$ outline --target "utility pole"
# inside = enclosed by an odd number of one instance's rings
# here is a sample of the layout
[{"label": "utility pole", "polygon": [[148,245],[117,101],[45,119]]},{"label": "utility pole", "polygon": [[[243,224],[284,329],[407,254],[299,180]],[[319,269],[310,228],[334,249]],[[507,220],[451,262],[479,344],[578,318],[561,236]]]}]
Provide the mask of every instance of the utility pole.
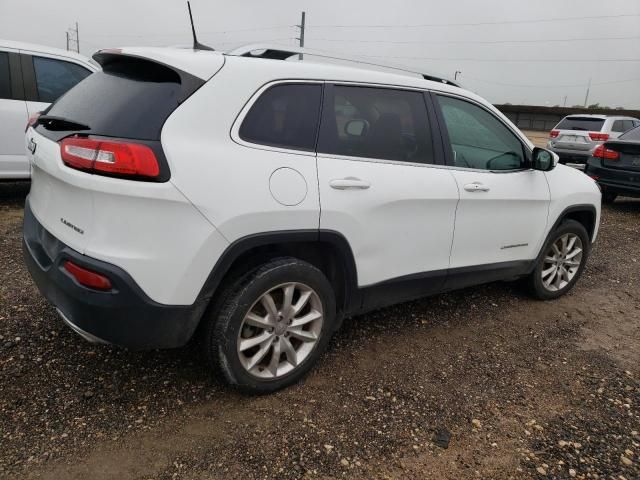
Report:
[{"label": "utility pole", "polygon": [[566,95],[565,94],[563,101],[563,107],[566,107],[567,100],[568,96]]},{"label": "utility pole", "polygon": [[587,88],[586,93],[584,104],[585,109],[586,108],[588,104],[588,99],[590,91],[591,82],[592,78],[590,76]]},{"label": "utility pole", "polygon": [[[300,36],[295,38],[299,41],[299,45],[302,49],[304,47],[305,31],[306,12],[304,10],[301,15],[301,21],[300,25],[296,25],[296,27],[300,29]],[[299,60],[303,60],[303,55],[301,52],[299,55]]]},{"label": "utility pole", "polygon": [[74,50],[78,53],[80,53],[79,33],[78,22],[75,23],[75,28],[69,28],[66,33],[67,41],[67,50],[71,50],[71,44],[75,44]]}]

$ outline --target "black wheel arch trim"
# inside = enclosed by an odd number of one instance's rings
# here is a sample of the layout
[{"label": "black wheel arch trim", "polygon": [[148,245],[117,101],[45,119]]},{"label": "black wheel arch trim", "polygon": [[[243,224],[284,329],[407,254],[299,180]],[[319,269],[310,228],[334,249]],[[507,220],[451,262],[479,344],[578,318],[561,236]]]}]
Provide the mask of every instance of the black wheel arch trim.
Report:
[{"label": "black wheel arch trim", "polygon": [[346,301],[344,305],[339,306],[344,313],[353,310],[359,303],[357,272],[354,256],[348,241],[343,235],[335,231],[327,230],[308,229],[310,230],[291,230],[267,232],[252,234],[238,239],[229,245],[218,259],[203,286],[197,299],[209,301],[213,298],[224,277],[231,271],[232,267],[241,256],[259,247],[271,245],[275,246],[294,243],[307,244],[327,244],[332,247],[338,252],[345,276],[344,295]]},{"label": "black wheel arch trim", "polygon": [[[577,204],[566,208],[559,214],[548,234],[547,239],[552,233],[566,218],[568,214],[582,212],[587,212],[593,215],[593,224],[590,231],[585,227],[589,236],[591,243],[593,243],[594,239],[594,235],[596,231],[596,223],[598,219],[597,210],[595,206],[591,204]],[[546,244],[546,238],[545,241]]]}]

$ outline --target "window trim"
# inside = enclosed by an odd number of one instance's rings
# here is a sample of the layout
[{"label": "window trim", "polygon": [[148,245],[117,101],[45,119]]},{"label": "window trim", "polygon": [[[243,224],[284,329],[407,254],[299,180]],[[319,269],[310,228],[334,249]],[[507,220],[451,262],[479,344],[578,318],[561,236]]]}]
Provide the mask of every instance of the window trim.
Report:
[{"label": "window trim", "polygon": [[[255,149],[283,153],[315,157],[317,149],[317,142],[319,131],[320,121],[322,117],[322,110],[324,93],[325,81],[309,79],[280,79],[265,83],[253,94],[241,109],[233,123],[230,132],[230,137],[233,142],[242,146]],[[313,150],[308,150],[280,147],[252,142],[242,139],[239,132],[243,122],[253,106],[266,91],[273,87],[286,84],[308,85],[321,85],[321,94],[318,125],[316,129],[316,140]]]},{"label": "window trim", "polygon": [[334,154],[323,152],[318,152],[316,143],[317,158],[331,158],[352,161],[361,161],[399,165],[418,166],[447,166],[444,162],[444,148],[435,112],[435,106],[432,104],[431,99],[425,96],[430,92],[426,89],[417,87],[408,87],[375,83],[343,81],[326,81],[325,86],[325,93],[323,99],[323,107],[321,113],[321,120],[318,131],[318,140],[322,123],[322,113],[327,106],[326,103],[334,98],[333,88],[337,86],[371,88],[406,91],[409,92],[416,92],[421,94],[426,111],[432,143],[433,162],[429,163],[425,162],[413,162],[369,157]]},{"label": "window trim", "polygon": [[445,146],[451,145],[448,131],[442,111],[442,109],[437,98],[433,98],[440,128],[446,160],[446,165],[451,169],[476,172],[496,173],[500,174],[521,172],[532,170],[530,163],[533,150],[529,147],[528,140],[524,136],[515,130],[502,119],[484,105],[468,97],[447,92],[435,91],[431,91],[432,97],[442,96],[446,96],[470,103],[484,110],[511,131],[520,142],[523,148],[525,155],[525,159],[529,165],[522,168],[507,170],[496,170],[480,169],[456,166],[453,161],[452,149]]}]

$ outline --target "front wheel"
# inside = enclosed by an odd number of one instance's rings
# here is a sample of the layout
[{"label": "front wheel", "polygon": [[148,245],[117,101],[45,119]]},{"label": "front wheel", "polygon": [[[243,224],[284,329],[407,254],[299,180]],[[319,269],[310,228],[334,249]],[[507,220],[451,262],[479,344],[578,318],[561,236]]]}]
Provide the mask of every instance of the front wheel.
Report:
[{"label": "front wheel", "polygon": [[254,393],[268,393],[287,386],[297,381],[307,373],[326,347],[334,330],[336,314],[335,297],[329,282],[322,272],[309,263],[293,258],[284,258],[269,262],[246,275],[233,285],[227,286],[220,309],[212,312],[207,320],[209,324],[205,332],[205,348],[210,360],[224,375],[228,382],[246,391]]},{"label": "front wheel", "polygon": [[535,268],[530,277],[529,281],[532,292],[536,297],[545,300],[558,298],[566,293],[573,287],[584,270],[590,250],[589,237],[583,225],[573,220],[567,220],[549,235]]}]

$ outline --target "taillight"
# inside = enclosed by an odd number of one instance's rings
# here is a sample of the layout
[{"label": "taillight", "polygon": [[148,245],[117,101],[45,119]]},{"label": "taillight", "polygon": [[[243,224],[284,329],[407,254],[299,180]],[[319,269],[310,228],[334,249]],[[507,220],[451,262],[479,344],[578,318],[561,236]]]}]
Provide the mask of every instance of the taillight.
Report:
[{"label": "taillight", "polygon": [[94,289],[103,291],[112,289],[111,281],[105,276],[82,267],[68,260],[64,262],[64,269],[76,279],[81,285]]},{"label": "taillight", "polygon": [[589,137],[590,137],[592,141],[607,141],[609,138],[609,134],[596,132],[589,132]]},{"label": "taillight", "polygon": [[141,144],[98,140],[89,138],[69,137],[61,140],[61,156],[65,164],[73,168],[90,171],[99,174],[107,174],[120,176],[143,177],[157,177],[160,172],[159,164],[153,151],[150,147]]},{"label": "taillight", "polygon": [[555,138],[558,137],[559,133],[560,133],[559,130],[551,130],[549,134],[550,139],[551,138]]},{"label": "taillight", "polygon": [[27,124],[25,127],[25,132],[31,127],[35,126],[41,114],[41,112],[36,112],[29,117]]},{"label": "taillight", "polygon": [[619,152],[607,148],[603,145],[600,145],[594,150],[593,155],[594,157],[603,159],[612,160],[619,160]]}]

